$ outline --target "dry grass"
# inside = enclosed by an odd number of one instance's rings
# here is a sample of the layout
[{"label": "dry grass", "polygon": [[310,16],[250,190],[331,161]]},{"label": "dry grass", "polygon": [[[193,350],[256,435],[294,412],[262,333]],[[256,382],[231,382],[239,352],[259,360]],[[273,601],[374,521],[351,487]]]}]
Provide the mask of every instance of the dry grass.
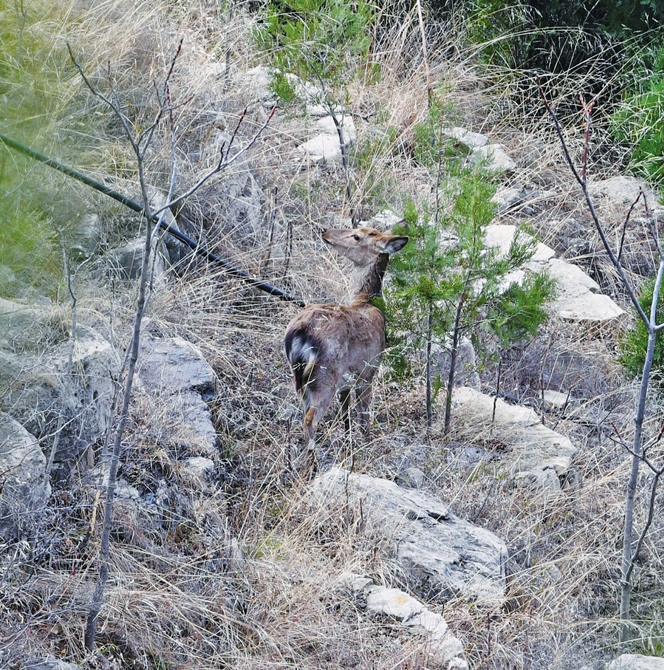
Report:
[{"label": "dry grass", "polygon": [[[86,654],[81,642],[84,618],[96,570],[97,535],[87,538],[94,488],[82,478],[55,494],[51,506],[35,524],[35,542],[5,547],[0,603],[0,658],[10,667],[19,667],[29,656],[50,655],[81,663],[84,667],[151,668],[424,668],[427,642],[359,609],[339,582],[344,571],[366,574],[379,583],[403,587],[405,580],[391,553],[373,533],[342,523],[328,509],[312,514],[305,501],[306,485],[288,469],[302,442],[299,409],[282,349],[282,332],[296,307],[261,296],[214,268],[193,261],[182,278],[171,277],[151,296],[150,329],[165,336],[179,335],[200,347],[219,378],[212,408],[220,442],[214,478],[204,482],[186,473],[178,461],[199,452],[155,398],[137,392],[120,476],[158,501],[152,505],[119,500],[113,535],[113,569],[99,628],[100,657]],[[621,520],[628,455],[614,443],[608,422],[590,426],[567,416],[544,414],[544,422],[571,437],[580,450],[564,489],[552,497],[512,484],[490,450],[477,462],[467,462],[462,444],[425,431],[423,388],[417,381],[399,385],[382,376],[374,394],[375,429],[371,441],[348,440],[338,419],[329,417],[321,431],[321,465],[352,464],[356,471],[391,478],[413,465],[426,471],[428,491],[449,502],[458,515],[497,533],[510,547],[509,584],[505,606],[488,611],[463,601],[427,605],[444,614],[453,632],[463,640],[471,668],[577,668],[585,660],[615,655]],[[58,40],[69,39],[86,70],[100,77],[109,62],[115,84],[130,109],[146,109],[152,104],[149,80],[158,80],[182,35],[186,36],[173,83],[174,98],[191,101],[179,112],[180,138],[189,155],[181,157],[182,184],[190,182],[211,158],[196,151],[236,124],[243,107],[250,105],[237,142],[246,142],[266,113],[238,74],[254,64],[250,35],[253,17],[238,9],[223,13],[209,3],[151,3],[115,0],[101,3],[74,2],[59,14]],[[318,229],[344,220],[349,211],[339,170],[307,167],[293,149],[306,132],[298,120],[279,113],[248,159],[263,191],[264,227],[249,249],[237,231],[206,225],[205,236],[234,263],[312,301],[336,299],[345,289],[344,269],[318,240]],[[564,223],[574,216],[587,222],[533,89],[503,72],[485,74],[434,52],[432,73],[458,122],[504,142],[520,163],[514,179],[544,189],[531,222],[543,239],[561,251]],[[428,175],[409,155],[413,125],[425,117],[427,100],[415,20],[395,31],[374,56],[384,68],[381,82],[353,87],[351,106],[368,119],[357,123],[361,143],[392,126],[397,132],[353,178],[361,205],[370,215],[388,203],[398,211],[401,197],[430,195]],[[503,387],[525,401],[539,402],[543,372],[572,354],[582,359],[584,375],[573,382],[583,405],[612,411],[611,420],[627,431],[634,396],[613,361],[616,332],[600,329],[595,333],[553,323],[533,344],[509,352]],[[124,349],[133,293],[103,280],[108,270],[102,261],[79,276],[80,315]],[[635,607],[645,648],[657,649],[662,633],[656,603],[663,596],[660,516],[636,573]],[[135,169],[122,137],[72,77],[72,93],[86,114],[103,115],[94,139],[101,148],[82,157],[83,162],[130,191]],[[165,135],[158,137],[148,167],[154,184],[164,187],[169,149]],[[136,234],[136,222],[109,208],[109,241]],[[556,82],[561,98],[585,82],[572,74]],[[190,213],[204,219],[211,195],[190,202]],[[635,237],[628,251],[650,260],[646,242]],[[602,258],[594,258],[608,286],[619,292]],[[621,212],[604,211],[611,228],[620,224]],[[482,382],[491,389],[495,370],[486,369]],[[404,53],[413,55],[413,68],[404,65]],[[268,222],[278,223],[270,244]]]}]

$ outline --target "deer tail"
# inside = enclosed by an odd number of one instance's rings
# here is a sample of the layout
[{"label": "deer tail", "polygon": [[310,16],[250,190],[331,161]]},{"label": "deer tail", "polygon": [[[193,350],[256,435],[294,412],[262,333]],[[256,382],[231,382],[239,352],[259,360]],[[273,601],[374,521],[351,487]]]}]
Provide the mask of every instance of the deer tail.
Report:
[{"label": "deer tail", "polygon": [[285,338],[285,346],[287,356],[294,374],[296,390],[302,394],[306,387],[310,387],[315,381],[313,374],[321,352],[321,344],[319,340],[308,332],[306,328],[300,328],[292,331],[288,331]]}]

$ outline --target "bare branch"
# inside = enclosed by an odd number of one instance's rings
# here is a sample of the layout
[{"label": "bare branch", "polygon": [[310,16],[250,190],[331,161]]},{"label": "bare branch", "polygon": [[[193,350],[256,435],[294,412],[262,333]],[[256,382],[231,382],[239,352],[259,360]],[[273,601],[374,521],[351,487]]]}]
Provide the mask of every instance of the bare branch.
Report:
[{"label": "bare branch", "polygon": [[191,195],[213,176],[233,164],[243,155],[252,148],[268,125],[276,111],[276,107],[273,107],[266,120],[249,142],[232,157],[228,160],[228,151],[230,148],[237,132],[237,127],[225,151],[222,149],[219,161],[215,167],[207,173],[197,182],[184,193],[166,204],[151,214],[157,215],[167,208],[171,208],[183,201]]},{"label": "bare branch", "polygon": [[645,195],[642,189],[639,189],[639,194],[635,200],[630,207],[623,224],[622,232],[617,257],[618,261],[620,263],[622,254],[627,225],[630,219],[632,213],[639,200],[643,197],[645,203]]},{"label": "bare branch", "polygon": [[623,581],[628,584],[635,566],[635,562],[638,556],[648,531],[652,523],[654,515],[654,511],[658,482],[661,475],[664,474],[664,467],[655,472],[651,486],[648,511],[646,522],[638,539],[631,558],[628,569],[623,577]]},{"label": "bare branch", "polygon": [[[567,162],[575,178],[581,187],[590,213],[604,247],[612,263],[619,273],[622,282],[633,305],[639,316],[649,330],[652,326],[648,317],[639,302],[633,287],[622,265],[611,248],[606,233],[597,213],[592,199],[589,193],[585,179],[578,172],[571,157],[560,125],[555,112],[547,100],[538,77],[537,82],[538,89],[546,107],[553,121],[555,129],[560,141]],[[592,106],[584,104],[584,112],[591,110]],[[587,134],[589,127],[587,122]]]}]

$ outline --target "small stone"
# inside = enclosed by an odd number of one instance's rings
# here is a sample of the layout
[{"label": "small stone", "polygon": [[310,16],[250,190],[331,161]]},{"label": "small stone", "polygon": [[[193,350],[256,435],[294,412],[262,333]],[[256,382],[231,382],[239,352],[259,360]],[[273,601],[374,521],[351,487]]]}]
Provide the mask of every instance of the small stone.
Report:
[{"label": "small stone", "polygon": [[487,170],[493,172],[513,172],[517,167],[516,163],[509,156],[506,152],[504,146],[500,144],[491,144],[473,149],[472,158],[473,163],[477,163],[484,162]]},{"label": "small stone", "polygon": [[567,405],[570,399],[570,394],[549,389],[543,391],[542,397],[543,404],[547,406],[551,409],[561,410]]},{"label": "small stone", "polygon": [[190,457],[183,460],[183,466],[194,474],[204,478],[208,477],[214,473],[215,465],[211,459],[197,456],[198,457]]},{"label": "small stone", "polygon": [[605,670],[664,670],[664,658],[647,656],[639,654],[624,654],[605,665]]},{"label": "small stone", "polygon": [[442,130],[444,134],[457,140],[468,147],[472,149],[483,147],[489,144],[489,138],[482,134],[472,132],[462,127],[455,127]]},{"label": "small stone", "polygon": [[425,475],[423,471],[416,467],[410,467],[397,476],[396,481],[398,485],[407,488],[420,489],[424,483]]}]

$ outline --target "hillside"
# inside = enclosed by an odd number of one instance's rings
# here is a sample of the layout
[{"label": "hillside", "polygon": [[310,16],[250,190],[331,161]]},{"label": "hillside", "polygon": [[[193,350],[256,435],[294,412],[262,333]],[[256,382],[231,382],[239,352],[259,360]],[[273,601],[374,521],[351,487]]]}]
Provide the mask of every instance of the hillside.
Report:
[{"label": "hillside", "polygon": [[[0,132],[86,175],[163,219],[161,227],[119,201],[0,142],[0,482],[0,668],[438,668],[554,669],[608,668],[622,653],[662,656],[662,515],[656,504],[634,565],[630,640],[619,643],[622,539],[639,380],[622,367],[624,334],[635,326],[631,300],[603,245],[531,73],[489,64],[466,24],[437,16],[434,5],[366,7],[332,2],[326,16],[343,29],[308,51],[318,37],[273,29],[271,10],[297,24],[301,15],[280,4],[119,0],[51,2],[0,3]],[[355,407],[348,432],[341,414],[330,410],[318,428],[314,468],[308,468],[301,407],[284,350],[285,327],[306,303],[344,303],[352,291],[350,263],[321,240],[322,231],[359,225],[384,230],[409,222],[410,250],[431,228],[436,258],[450,254],[436,285],[464,267],[461,196],[472,186],[472,210],[488,217],[474,251],[485,275],[467,276],[464,303],[494,290],[461,331],[450,430],[445,432],[445,393],[452,348],[448,297],[434,299],[443,324],[429,345],[434,391],[432,426],[427,426],[425,317],[400,303],[413,280],[394,255],[384,280],[389,350],[375,378],[368,436],[361,431]],[[600,63],[541,77],[577,167],[586,149],[578,92],[598,93],[587,163],[589,196],[637,291],[658,271],[658,192],[628,172],[629,152],[611,133],[612,86]],[[554,280],[543,322],[509,339],[498,326],[521,287],[543,273]],[[86,646],[86,625],[104,555],[102,532],[109,480],[113,500],[108,571],[93,643]],[[647,399],[644,438],[651,464],[661,455],[661,389],[656,368]],[[649,516],[652,470],[643,462],[637,484],[634,544]],[[487,271],[515,253],[513,240],[525,240],[522,255],[497,276]],[[194,247],[167,234],[169,224],[191,239]],[[632,206],[643,188],[650,207]],[[124,428],[122,403],[133,375]]]}]

